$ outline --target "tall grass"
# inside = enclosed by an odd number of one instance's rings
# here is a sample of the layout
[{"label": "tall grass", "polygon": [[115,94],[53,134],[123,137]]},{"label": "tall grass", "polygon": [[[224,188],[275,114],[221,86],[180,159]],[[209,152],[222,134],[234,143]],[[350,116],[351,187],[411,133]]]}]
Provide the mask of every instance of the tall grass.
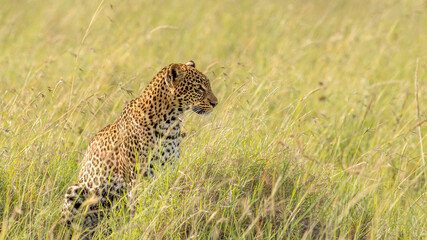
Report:
[{"label": "tall grass", "polygon": [[[210,79],[220,104],[208,118],[188,113],[184,120],[185,136],[182,157],[173,168],[162,170],[155,179],[139,179],[137,212],[132,216],[121,208],[114,208],[94,236],[102,239],[107,225],[113,239],[187,238],[308,239],[426,239],[427,219],[426,145],[427,68],[427,7],[426,2],[413,0],[393,1],[197,1],[35,1],[2,1],[0,15],[0,239],[61,239],[71,233],[58,222],[65,189],[76,180],[81,158],[92,136],[103,127],[116,119],[127,102],[139,95],[154,75],[166,64],[193,60]],[[74,225],[73,237],[78,238],[81,231]]]}]

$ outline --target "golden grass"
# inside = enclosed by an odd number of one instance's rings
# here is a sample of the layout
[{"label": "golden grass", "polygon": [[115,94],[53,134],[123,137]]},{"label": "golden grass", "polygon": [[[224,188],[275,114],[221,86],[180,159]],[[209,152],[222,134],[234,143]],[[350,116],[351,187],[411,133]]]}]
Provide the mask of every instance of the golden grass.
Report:
[{"label": "golden grass", "polygon": [[[100,239],[108,227],[113,239],[186,238],[308,239],[422,239],[427,237],[425,140],[427,112],[426,108],[427,4],[422,1],[294,1],[39,1],[3,1],[0,15],[0,239],[61,239],[71,233],[58,222],[65,189],[76,180],[79,162],[91,137],[103,127],[116,119],[127,102],[139,95],[154,75],[166,64],[194,60],[210,79],[220,104],[208,118],[189,113],[184,120],[185,141],[182,156],[175,168],[163,171],[154,179],[141,179],[136,215],[131,216],[121,207],[115,208],[95,234]],[[77,228],[72,238],[77,239],[81,233]]]}]

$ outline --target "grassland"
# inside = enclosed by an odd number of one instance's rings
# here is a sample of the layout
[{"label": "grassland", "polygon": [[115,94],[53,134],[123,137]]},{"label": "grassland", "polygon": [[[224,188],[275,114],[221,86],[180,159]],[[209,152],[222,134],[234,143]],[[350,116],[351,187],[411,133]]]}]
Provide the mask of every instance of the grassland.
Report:
[{"label": "grassland", "polygon": [[[188,113],[184,120],[184,129],[188,134],[184,142],[182,157],[174,168],[163,171],[154,179],[143,179],[138,196],[139,205],[134,217],[117,207],[104,222],[111,229],[111,239],[190,239],[240,239],[427,239],[427,169],[426,165],[427,101],[427,2],[419,0],[385,1],[325,1],[195,1],[73,1],[35,0],[31,1],[1,1],[0,26],[0,239],[62,239],[69,233],[59,222],[62,199],[66,188],[76,180],[80,161],[88,143],[94,134],[117,117],[126,103],[140,94],[154,75],[166,64],[193,60],[210,79],[220,104],[209,117]],[[95,237],[103,238],[101,228]],[[80,236],[77,228],[73,238]]]}]

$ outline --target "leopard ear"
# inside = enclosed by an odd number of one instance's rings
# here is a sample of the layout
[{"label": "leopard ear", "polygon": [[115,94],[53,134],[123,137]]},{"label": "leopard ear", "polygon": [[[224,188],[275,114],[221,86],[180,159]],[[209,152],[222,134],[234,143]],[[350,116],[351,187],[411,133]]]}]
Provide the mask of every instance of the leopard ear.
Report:
[{"label": "leopard ear", "polygon": [[171,65],[170,66],[168,72],[167,72],[165,80],[166,84],[168,87],[173,89],[178,83],[182,78],[184,75],[185,77],[185,71],[182,70],[179,64],[173,64]]},{"label": "leopard ear", "polygon": [[195,69],[196,65],[195,62],[192,60],[189,61],[185,64],[188,66],[194,67]]}]

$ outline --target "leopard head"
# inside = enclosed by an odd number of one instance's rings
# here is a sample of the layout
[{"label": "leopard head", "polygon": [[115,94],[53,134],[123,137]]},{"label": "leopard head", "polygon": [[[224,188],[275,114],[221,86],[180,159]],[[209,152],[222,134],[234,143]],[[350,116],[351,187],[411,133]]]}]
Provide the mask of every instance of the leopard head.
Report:
[{"label": "leopard head", "polygon": [[170,88],[172,93],[176,99],[187,107],[192,109],[195,112],[202,115],[209,114],[218,103],[218,100],[212,91],[209,80],[203,73],[196,69],[196,65],[192,60],[185,64],[170,64],[165,78],[166,85]]}]

